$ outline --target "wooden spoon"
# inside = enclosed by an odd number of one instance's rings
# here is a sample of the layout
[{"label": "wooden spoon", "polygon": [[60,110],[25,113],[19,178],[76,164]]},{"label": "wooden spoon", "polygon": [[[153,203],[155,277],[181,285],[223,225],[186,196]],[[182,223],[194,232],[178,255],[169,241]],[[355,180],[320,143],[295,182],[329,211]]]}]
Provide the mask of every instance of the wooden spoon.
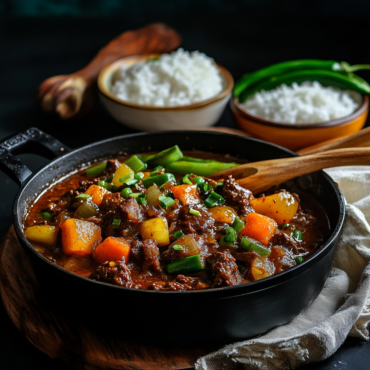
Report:
[{"label": "wooden spoon", "polygon": [[335,149],[346,148],[365,147],[370,146],[370,127],[366,127],[368,128],[363,129],[356,133],[336,140],[332,140],[302,149],[296,152],[300,155],[305,155],[318,153],[329,150]]},{"label": "wooden spoon", "polygon": [[[304,155],[313,154],[335,149],[346,148],[365,147],[370,146],[370,126],[354,134],[341,138],[323,142],[297,151],[297,154]],[[225,127],[212,127],[208,128],[202,128],[198,130],[206,130],[210,131],[223,132],[243,136],[247,136],[252,137],[252,135],[244,131],[238,129]]]},{"label": "wooden spoon", "polygon": [[345,149],[337,149],[315,154],[298,157],[270,160],[245,164],[215,173],[208,177],[218,180],[232,175],[242,187],[246,188],[257,194],[265,191],[274,186],[299,176],[320,170],[325,168],[342,166],[357,165],[370,165],[370,148],[349,148]]}]

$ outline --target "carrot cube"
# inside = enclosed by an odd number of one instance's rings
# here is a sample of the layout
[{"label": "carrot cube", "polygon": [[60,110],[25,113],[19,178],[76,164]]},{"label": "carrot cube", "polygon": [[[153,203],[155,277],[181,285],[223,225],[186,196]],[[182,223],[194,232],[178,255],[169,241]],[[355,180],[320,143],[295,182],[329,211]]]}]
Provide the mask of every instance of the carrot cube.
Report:
[{"label": "carrot cube", "polygon": [[93,255],[94,259],[100,264],[106,261],[120,261],[124,258],[126,265],[129,261],[129,257],[131,246],[127,241],[122,238],[112,237],[107,237],[102,243],[97,246]]},{"label": "carrot cube", "polygon": [[246,218],[246,224],[244,228],[241,233],[241,235],[246,235],[262,243],[267,246],[271,238],[276,231],[278,226],[276,222],[270,218],[266,216],[261,215],[257,213],[249,213]]},{"label": "carrot cube", "polygon": [[180,200],[183,205],[192,205],[200,203],[200,197],[197,185],[179,185],[171,187],[171,190],[176,198]]},{"label": "carrot cube", "polygon": [[99,206],[101,203],[105,194],[107,193],[107,189],[106,189],[103,187],[96,185],[92,185],[87,189],[88,190],[84,193],[91,196],[94,203]]},{"label": "carrot cube", "polygon": [[76,254],[83,255],[90,255],[92,252],[92,248],[97,245],[101,242],[101,228],[93,223],[87,221],[75,219],[68,219],[60,226],[62,231],[62,240],[63,252],[68,255]]}]

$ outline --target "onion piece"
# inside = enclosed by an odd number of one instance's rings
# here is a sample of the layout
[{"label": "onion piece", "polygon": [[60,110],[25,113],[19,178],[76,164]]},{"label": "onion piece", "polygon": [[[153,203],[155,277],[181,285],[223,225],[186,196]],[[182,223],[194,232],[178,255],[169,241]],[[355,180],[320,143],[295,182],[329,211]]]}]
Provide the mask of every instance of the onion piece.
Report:
[{"label": "onion piece", "polygon": [[178,251],[176,252],[181,252],[181,258],[183,258],[191,256],[196,254],[200,254],[199,248],[198,245],[194,239],[191,235],[185,235],[185,236],[178,239],[168,247],[171,248],[175,245],[180,245],[184,248],[183,249],[182,251]]},{"label": "onion piece", "polygon": [[98,209],[97,205],[93,202],[92,201],[90,197],[89,199],[88,199],[78,207],[74,214],[74,217],[78,218],[82,218],[84,219],[97,215],[98,211]]},{"label": "onion piece", "polygon": [[156,184],[153,184],[152,186],[147,189],[146,194],[147,200],[147,204],[150,205],[158,207],[160,203],[159,198],[159,197],[163,195],[163,193],[161,192]]}]

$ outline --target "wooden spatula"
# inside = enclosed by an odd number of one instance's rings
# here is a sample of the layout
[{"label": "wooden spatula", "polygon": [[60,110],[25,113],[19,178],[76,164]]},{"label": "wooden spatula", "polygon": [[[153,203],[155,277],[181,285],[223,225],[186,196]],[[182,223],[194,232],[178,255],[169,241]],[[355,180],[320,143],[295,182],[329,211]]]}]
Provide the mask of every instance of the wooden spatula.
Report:
[{"label": "wooden spatula", "polygon": [[[334,140],[332,140],[317,144],[297,151],[297,154],[304,155],[313,154],[335,149],[346,148],[365,147],[370,146],[370,126],[354,134]],[[212,127],[208,128],[202,128],[198,130],[204,130],[221,132],[243,136],[247,136],[251,137],[252,135],[244,131],[237,129],[225,127]]]},{"label": "wooden spatula", "polygon": [[345,149],[337,149],[315,154],[289,158],[270,160],[245,164],[215,173],[208,177],[219,180],[231,174],[242,187],[246,188],[257,194],[265,191],[274,186],[299,176],[320,170],[325,168],[342,166],[357,165],[370,165],[370,148],[349,148]]}]

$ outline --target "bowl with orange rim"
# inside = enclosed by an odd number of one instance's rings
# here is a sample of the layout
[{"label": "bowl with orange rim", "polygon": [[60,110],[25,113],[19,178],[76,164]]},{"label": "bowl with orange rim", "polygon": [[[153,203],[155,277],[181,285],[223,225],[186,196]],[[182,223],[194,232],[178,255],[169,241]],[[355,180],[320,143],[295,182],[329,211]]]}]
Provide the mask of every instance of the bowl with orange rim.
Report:
[{"label": "bowl with orange rim", "polygon": [[230,106],[234,120],[239,127],[254,136],[262,139],[285,147],[294,151],[326,141],[353,134],[361,130],[365,123],[368,115],[369,107],[369,99],[368,95],[361,95],[362,100],[357,110],[347,116],[333,120],[324,122],[296,125],[270,121],[251,115],[241,108],[237,98],[230,100]]}]

